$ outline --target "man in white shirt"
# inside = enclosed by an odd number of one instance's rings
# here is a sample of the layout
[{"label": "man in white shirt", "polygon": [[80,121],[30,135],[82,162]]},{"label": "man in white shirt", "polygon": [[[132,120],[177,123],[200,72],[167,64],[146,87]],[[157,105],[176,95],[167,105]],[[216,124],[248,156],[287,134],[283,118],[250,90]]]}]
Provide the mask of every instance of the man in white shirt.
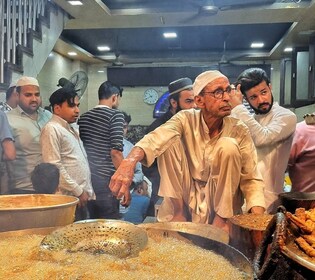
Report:
[{"label": "man in white shirt", "polygon": [[[233,95],[230,101],[233,109],[231,115],[243,121],[248,127],[257,150],[258,162],[258,168],[261,173],[265,183],[265,189],[264,191],[267,209],[267,213],[274,213],[279,205],[278,194],[283,192],[284,178],[290,152],[293,136],[295,130],[297,119],[294,113],[289,110],[278,105],[273,99],[271,83],[265,71],[259,68],[250,68],[241,73],[236,82],[237,86],[235,95]],[[243,97],[244,96],[255,113],[254,115],[250,114],[242,103]]]},{"label": "man in white shirt", "polygon": [[36,191],[33,188],[30,177],[33,170],[42,161],[41,154],[41,150],[39,140],[41,130],[44,125],[48,122],[52,115],[49,111],[45,110],[40,107],[41,102],[40,89],[37,79],[32,77],[22,76],[17,82],[16,87],[19,97],[19,103],[17,107],[6,113],[11,129],[13,135],[16,152],[16,160],[8,162],[7,166],[8,168],[10,193],[15,194],[34,193]]},{"label": "man in white shirt", "polygon": [[87,219],[87,202],[95,196],[92,188],[90,171],[85,150],[79,136],[78,132],[73,125],[79,116],[79,98],[74,90],[64,88],[60,88],[52,94],[49,100],[53,110],[53,117],[42,130],[40,140],[42,151],[42,157],[44,162],[54,164],[59,168],[60,174],[59,191],[64,194],[78,197],[80,201],[76,214],[76,220]]}]

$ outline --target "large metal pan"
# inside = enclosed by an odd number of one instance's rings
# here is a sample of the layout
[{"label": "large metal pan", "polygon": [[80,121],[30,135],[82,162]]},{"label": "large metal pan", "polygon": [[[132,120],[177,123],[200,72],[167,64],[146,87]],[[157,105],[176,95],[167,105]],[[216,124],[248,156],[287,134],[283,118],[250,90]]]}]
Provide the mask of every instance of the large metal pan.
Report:
[{"label": "large metal pan", "polygon": [[149,232],[152,232],[156,230],[160,232],[164,232],[168,231],[168,235],[171,235],[171,231],[174,235],[178,235],[179,232],[184,233],[188,233],[194,235],[196,235],[210,239],[227,244],[229,243],[229,237],[228,233],[220,229],[209,224],[200,224],[188,222],[161,222],[157,223],[148,223],[140,224],[137,226],[144,228]]},{"label": "large metal pan", "polygon": [[51,195],[45,194],[29,194],[25,195],[0,195],[0,231],[11,231],[32,228],[38,228],[62,226],[67,225],[73,222],[75,217],[75,212],[76,206],[79,202],[78,198],[71,196],[59,195],[55,194]]},{"label": "large metal pan", "polygon": [[164,223],[158,223],[140,224],[139,226],[146,229],[149,235],[158,233],[161,237],[175,237],[181,240],[187,240],[200,247],[214,252],[224,257],[233,265],[241,270],[247,275],[245,279],[253,279],[254,277],[252,266],[248,258],[242,253],[233,247],[228,245],[229,239],[228,233],[220,229],[208,224],[199,224],[188,222],[166,222]]},{"label": "large metal pan", "polygon": [[[210,250],[224,257],[233,265],[243,272],[244,272],[244,279],[254,279],[253,270],[251,264],[247,258],[241,253],[237,250],[227,244],[198,235],[197,228],[201,229],[204,233],[205,231],[203,227],[207,228],[208,232],[212,232],[215,235],[221,233],[221,230],[217,230],[212,226],[208,225],[193,225],[190,223],[185,223],[182,226],[181,223],[166,223],[160,224],[144,224],[139,227],[146,229],[148,235],[153,234],[159,234],[162,238],[166,238],[170,236],[178,238],[187,242],[192,243],[200,247],[205,249]],[[4,238],[8,237],[25,235],[36,234],[42,234],[46,235],[52,232],[58,228],[35,228],[33,229],[29,229],[17,231],[6,232],[0,233],[0,238]],[[193,231],[197,231],[193,234],[184,231]],[[181,231],[174,230],[177,226]],[[189,229],[185,230],[185,225]],[[225,236],[224,238],[226,242],[227,241]],[[211,228],[209,231],[209,226]]]},{"label": "large metal pan", "polygon": [[306,193],[304,192],[289,192],[287,193],[281,193],[279,194],[279,198],[281,203],[286,209],[286,210],[291,212],[294,213],[295,209],[298,208],[304,208],[306,209],[315,208],[315,192]]}]

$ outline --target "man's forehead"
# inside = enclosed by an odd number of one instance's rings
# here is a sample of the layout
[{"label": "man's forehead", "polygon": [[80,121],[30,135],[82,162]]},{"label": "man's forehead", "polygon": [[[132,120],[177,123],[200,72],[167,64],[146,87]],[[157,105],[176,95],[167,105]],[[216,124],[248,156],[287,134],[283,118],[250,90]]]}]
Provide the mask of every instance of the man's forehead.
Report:
[{"label": "man's forehead", "polygon": [[30,85],[24,85],[26,86],[21,86],[21,92],[26,93],[36,93],[38,92],[39,94],[40,90],[38,86]]},{"label": "man's forehead", "polygon": [[221,77],[217,78],[214,80],[208,83],[205,87],[206,88],[212,87],[216,87],[222,85],[229,84],[229,80],[225,77]]},{"label": "man's forehead", "polygon": [[192,87],[191,89],[187,89],[180,92],[180,97],[182,97],[186,98],[191,96],[193,97],[194,95]]}]

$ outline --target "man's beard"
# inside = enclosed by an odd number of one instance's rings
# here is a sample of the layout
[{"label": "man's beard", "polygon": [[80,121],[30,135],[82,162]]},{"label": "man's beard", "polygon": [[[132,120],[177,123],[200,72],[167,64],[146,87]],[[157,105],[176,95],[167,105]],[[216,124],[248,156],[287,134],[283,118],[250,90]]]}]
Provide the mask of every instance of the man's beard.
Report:
[{"label": "man's beard", "polygon": [[273,95],[272,98],[271,103],[266,103],[268,102],[262,103],[258,106],[267,105],[269,105],[268,109],[265,110],[253,107],[250,102],[248,102],[251,108],[254,110],[255,114],[265,114],[269,113],[272,108],[274,102]]},{"label": "man's beard", "polygon": [[178,105],[176,109],[176,110],[175,114],[182,110],[182,108]]}]

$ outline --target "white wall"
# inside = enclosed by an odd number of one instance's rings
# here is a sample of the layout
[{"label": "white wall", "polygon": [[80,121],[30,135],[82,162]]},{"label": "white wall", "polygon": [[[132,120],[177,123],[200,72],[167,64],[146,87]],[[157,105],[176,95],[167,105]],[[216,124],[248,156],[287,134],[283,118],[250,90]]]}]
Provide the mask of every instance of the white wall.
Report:
[{"label": "white wall", "polygon": [[[81,62],[70,60],[58,54],[53,52],[47,59],[46,63],[37,77],[39,81],[43,103],[43,107],[49,104],[49,97],[57,88],[58,80],[62,77],[68,78],[76,71],[80,70],[85,71],[88,75],[89,80],[87,89],[80,101],[80,111],[83,113],[92,108],[98,104],[98,89],[101,83],[107,80],[107,73],[102,64],[98,64],[88,65]],[[132,116],[132,120],[131,125],[148,125],[152,123],[153,119],[153,113],[154,105],[148,105],[143,102],[143,94],[146,88],[147,87],[124,87],[123,96],[121,100],[120,109],[125,111]],[[155,87],[161,96],[167,89],[166,87]],[[102,73],[97,71],[105,71]]]},{"label": "white wall", "polygon": [[[101,64],[88,65],[78,61],[68,59],[54,52],[47,59],[47,60],[38,76],[39,83],[41,88],[41,93],[43,100],[43,106],[49,105],[48,99],[52,92],[59,88],[57,86],[58,80],[62,77],[69,78],[74,72],[80,70],[85,71],[88,75],[89,81],[87,89],[82,98],[80,104],[80,111],[83,113],[92,108],[98,104],[98,89],[101,83],[107,80],[107,75],[106,68]],[[125,111],[132,116],[132,120],[131,125],[149,125],[153,120],[153,113],[154,105],[148,105],[143,102],[143,94],[147,87],[124,87],[123,96],[121,100],[120,109]],[[273,93],[275,101],[279,101],[280,95],[280,62],[272,62],[271,80]],[[315,110],[315,105],[305,106],[294,110],[298,117],[299,121],[303,120],[303,115],[307,113],[313,113]],[[158,91],[160,96],[167,90],[167,87],[153,87]],[[98,71],[104,71],[101,73]]]}]

